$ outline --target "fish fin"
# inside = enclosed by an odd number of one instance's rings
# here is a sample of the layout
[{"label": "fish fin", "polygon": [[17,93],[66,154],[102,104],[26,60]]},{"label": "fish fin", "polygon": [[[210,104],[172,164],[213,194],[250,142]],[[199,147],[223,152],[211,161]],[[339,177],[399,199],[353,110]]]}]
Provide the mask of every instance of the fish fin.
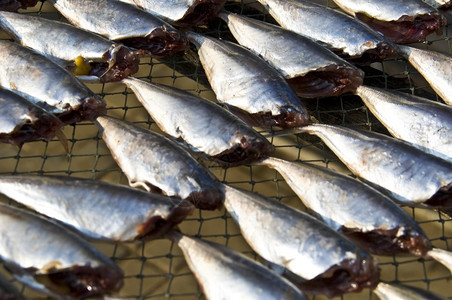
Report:
[{"label": "fish fin", "polygon": [[431,258],[442,264],[444,266],[449,269],[449,270],[452,274],[452,252],[445,250],[437,248],[433,248],[433,249],[427,252],[426,256],[427,258]]}]

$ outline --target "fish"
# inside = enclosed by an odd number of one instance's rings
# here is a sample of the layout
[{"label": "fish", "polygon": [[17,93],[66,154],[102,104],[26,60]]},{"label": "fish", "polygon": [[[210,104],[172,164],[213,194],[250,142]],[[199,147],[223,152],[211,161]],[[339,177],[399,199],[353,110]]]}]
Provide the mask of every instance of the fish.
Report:
[{"label": "fish", "polygon": [[7,278],[0,274],[0,299],[7,300],[22,300],[26,299],[23,296],[12,282],[10,282]]},{"label": "fish", "polygon": [[436,51],[420,49],[414,47],[399,45],[398,47],[401,53],[418,72],[422,75],[432,88],[442,99],[447,105],[452,105],[452,98],[450,91],[452,88],[452,80],[451,76],[452,72],[452,56],[441,53]]},{"label": "fish", "polygon": [[333,0],[340,8],[349,14],[368,24],[373,29],[380,32],[392,42],[400,44],[407,44],[424,41],[426,37],[434,32],[440,33],[442,28],[447,24],[446,18],[435,8],[421,0],[399,0],[401,1],[385,0],[372,1],[366,0]]},{"label": "fish", "polygon": [[[432,101],[428,99],[405,93],[366,86],[361,86],[356,89],[356,93],[363,101],[367,107],[388,130],[392,136],[418,146],[422,150],[447,160],[452,161],[452,107],[436,101]],[[394,118],[394,114],[397,114],[397,118]]]},{"label": "fish", "polygon": [[34,7],[40,1],[38,0],[0,0],[0,11],[8,11],[15,12],[19,10],[17,9],[26,9],[30,7]]},{"label": "fish", "polygon": [[137,49],[141,50],[142,55],[150,55],[156,57],[162,57],[182,51],[188,48],[188,42],[185,35],[166,22],[144,11],[129,4],[120,1],[102,0],[93,1],[89,0],[50,0],[58,11],[71,23],[77,27],[96,33],[116,42],[121,43],[133,49]]},{"label": "fish", "polygon": [[169,196],[174,196],[192,202],[197,208],[213,210],[220,207],[224,198],[224,193],[217,178],[211,173],[209,169],[196,161],[186,150],[169,139],[152,131],[131,123],[108,116],[99,116],[95,121],[99,128],[103,140],[121,169],[128,178],[131,187],[141,187],[149,191],[160,191]]},{"label": "fish", "polygon": [[8,143],[20,147],[26,142],[38,140],[49,140],[56,136],[58,137],[66,151],[68,153],[67,139],[62,129],[64,124],[54,115],[46,112],[41,108],[31,103],[22,97],[6,89],[0,88],[0,142]]},{"label": "fish", "polygon": [[340,11],[328,7],[302,0],[258,0],[270,14],[282,27],[307,37],[327,47],[346,58],[359,59],[363,63],[366,61],[380,61],[395,54],[394,46],[391,42],[362,22]]},{"label": "fish", "polygon": [[94,93],[85,85],[66,70],[61,67],[42,55],[18,44],[7,40],[0,40],[0,86],[19,95],[57,117],[65,124],[69,124],[85,120],[91,120],[101,114],[106,113],[106,105],[105,101]]},{"label": "fish", "polygon": [[132,90],[162,131],[175,138],[181,139],[197,152],[202,152],[209,158],[215,161],[229,166],[250,163],[274,152],[274,148],[268,140],[233,114],[216,104],[181,90],[167,86],[153,83],[149,83],[139,79],[130,77],[121,81]]},{"label": "fish", "polygon": [[329,147],[354,175],[403,204],[410,206],[418,206],[431,209],[448,208],[452,207],[452,163],[427,153],[415,147],[408,143],[379,133],[361,130],[356,130],[340,126],[320,124],[313,124],[299,129],[300,132],[316,135]]},{"label": "fish", "polygon": [[199,58],[214,92],[219,102],[227,106],[229,110],[243,119],[252,126],[279,126],[285,128],[307,125],[310,121],[309,114],[296,94],[290,87],[281,74],[263,60],[242,46],[192,32],[186,32],[189,41],[194,44],[198,50]]},{"label": "fish", "polygon": [[90,239],[97,240],[129,242],[139,240],[148,240],[160,237],[173,227],[185,219],[187,215],[191,214],[194,208],[192,204],[186,201],[115,184],[93,180],[62,176],[0,175],[0,193],[40,213],[74,228]]},{"label": "fish", "polygon": [[155,15],[169,23],[176,25],[176,26],[187,27],[206,25],[215,18],[218,13],[222,8],[226,0],[172,0],[168,1],[150,0],[119,0],[130,4],[135,5],[144,10]]},{"label": "fish", "polygon": [[120,80],[137,72],[139,67],[140,60],[137,52],[130,49],[120,44],[112,42],[105,38],[62,22],[29,15],[6,12],[0,12],[0,27],[4,29],[9,35],[22,45],[30,48],[40,53],[56,62],[84,80],[104,83],[105,82],[111,82]]},{"label": "fish", "polygon": [[317,166],[312,164],[292,162],[272,157],[259,162],[278,171],[307,208],[333,229],[342,233],[366,251],[373,254],[384,255],[404,254],[409,253],[413,255],[423,257],[431,250],[432,246],[426,234],[417,223],[390,198],[371,187],[349,176],[324,167]]},{"label": "fish", "polygon": [[2,238],[0,242],[0,259],[16,280],[32,288],[47,294],[55,298],[82,298],[99,295],[119,290],[123,283],[123,271],[106,256],[74,232],[68,230],[54,221],[33,214],[27,211],[4,204],[0,204],[0,234]]},{"label": "fish", "polygon": [[441,11],[448,11],[450,10],[452,5],[452,1],[448,0],[423,0],[424,2]]},{"label": "fish", "polygon": [[447,299],[436,294],[426,290],[416,287],[405,285],[390,283],[392,284],[382,282],[381,281],[373,291],[381,300],[408,300],[406,299],[415,300],[443,300]]},{"label": "fish", "polygon": [[269,23],[225,11],[222,11],[219,15],[227,24],[232,34],[239,43],[264,59],[275,68],[282,73],[299,97],[308,98],[338,96],[347,92],[353,91],[363,83],[364,72],[315,42],[294,32]]},{"label": "fish", "polygon": [[260,195],[225,185],[225,196],[224,207],[238,225],[242,235],[254,251],[267,261],[284,268],[289,272],[282,272],[304,292],[310,294],[322,294],[332,297],[348,292],[357,292],[366,287],[372,288],[378,283],[379,277],[378,261],[342,235],[308,214],[292,208],[277,201]]},{"label": "fish", "polygon": [[190,237],[174,231],[168,234],[168,238],[180,247],[187,263],[189,267],[197,279],[207,299],[260,299],[293,299],[305,300],[309,299],[291,283],[276,273],[242,254],[232,249],[222,245],[202,239]]}]

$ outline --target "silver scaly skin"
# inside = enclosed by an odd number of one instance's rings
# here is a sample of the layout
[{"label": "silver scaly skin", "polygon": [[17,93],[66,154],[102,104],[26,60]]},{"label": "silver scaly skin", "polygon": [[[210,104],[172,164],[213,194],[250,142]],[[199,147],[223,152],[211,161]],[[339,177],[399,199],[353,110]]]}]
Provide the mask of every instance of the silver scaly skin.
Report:
[{"label": "silver scaly skin", "polygon": [[0,40],[0,86],[16,93],[50,113],[54,114],[66,124],[84,120],[91,120],[106,111],[106,104],[104,100],[96,95],[86,86],[66,70],[56,64],[44,56],[18,44],[5,40]]},{"label": "silver scaly skin", "polygon": [[230,30],[238,42],[263,58],[274,67],[281,72],[300,97],[310,98],[336,96],[349,91],[353,91],[361,84],[365,73],[315,42],[305,37],[275,25],[236,14],[223,11],[219,15],[227,24]]},{"label": "silver scaly skin", "polygon": [[4,204],[0,204],[0,237],[0,259],[17,280],[35,289],[57,298],[81,298],[103,294],[118,290],[123,284],[123,273],[113,262],[93,246],[79,236],[53,221]]},{"label": "silver scaly skin", "polygon": [[425,79],[446,104],[452,105],[452,95],[450,92],[452,88],[452,56],[435,51],[418,49],[413,47],[399,45],[398,48],[402,54],[410,63]]},{"label": "silver scaly skin", "polygon": [[273,146],[261,135],[233,114],[214,103],[181,90],[166,86],[147,82],[130,77],[121,81],[132,90],[162,131],[176,138],[180,138],[196,151],[205,153],[210,158],[220,163],[229,165],[244,164],[258,159],[273,152]]},{"label": "silver scaly skin", "polygon": [[147,55],[151,55],[159,57],[185,50],[189,46],[185,36],[169,24],[160,19],[129,4],[114,0],[50,0],[54,5],[56,9],[74,25],[83,29],[96,33],[114,41],[118,41],[132,48],[141,49]]},{"label": "silver scaly skin", "polygon": [[338,51],[351,58],[360,57],[367,53],[372,55],[372,60],[377,59],[383,59],[388,56],[393,54],[392,45],[380,34],[376,32],[363,23],[346,14],[330,8],[306,1],[300,0],[258,0],[269,12],[281,26],[311,39],[329,47],[333,50]]},{"label": "silver scaly skin", "polygon": [[380,282],[373,292],[382,300],[408,300],[406,299],[413,300],[446,300],[446,299],[435,294],[429,291],[414,287],[405,285],[395,284],[391,284]]},{"label": "silver scaly skin", "polygon": [[[231,216],[239,226],[243,237],[254,250],[267,261],[283,267],[293,274],[290,276],[304,292],[311,294],[324,294],[330,297],[340,295],[347,292],[356,292],[366,287],[372,287],[377,284],[379,275],[378,264],[372,257],[343,236],[320,221],[302,212],[285,205],[275,200],[264,197],[257,194],[243,191],[224,185],[226,195],[224,205]],[[300,276],[304,281],[300,283]]]},{"label": "silver scaly skin", "polygon": [[229,109],[237,113],[251,125],[291,127],[304,125],[309,123],[309,114],[298,97],[279,72],[263,60],[242,46],[205,36],[189,31],[187,35],[190,41],[196,45],[201,62],[211,86],[217,97],[218,101],[227,105]]},{"label": "silver scaly skin", "polygon": [[407,205],[438,208],[447,208],[452,206],[452,195],[451,191],[452,185],[452,163],[427,153],[407,143],[385,135],[367,131],[359,131],[340,126],[315,124],[299,128],[301,132],[317,135],[338,157],[352,172],[353,174],[371,184],[375,187],[389,194],[397,200]]},{"label": "silver scaly skin", "polygon": [[102,116],[95,119],[102,134],[102,138],[112,153],[113,157],[127,177],[131,186],[136,187],[140,186],[149,191],[156,188],[169,196],[175,196],[192,202],[198,208],[214,210],[222,205],[224,194],[218,181],[208,168],[199,163],[183,148],[167,138],[157,133],[125,121],[106,116]]},{"label": "silver scaly skin", "polygon": [[[119,80],[137,72],[139,60],[138,55],[131,50],[124,46],[92,33],[83,30],[62,22],[23,14],[4,12],[0,12],[0,27],[4,29],[9,35],[22,45],[33,49],[49,58],[78,75],[84,75],[83,79],[90,79],[93,81],[107,82]],[[80,58],[82,62],[77,62]],[[86,71],[82,69],[86,67]]]},{"label": "silver scaly skin", "polygon": [[307,299],[294,285],[274,272],[266,268],[248,257],[225,246],[211,242],[185,236],[177,232],[171,232],[168,237],[181,248],[188,266],[194,274],[198,281],[207,299],[213,299],[234,300],[238,299],[261,300],[274,300],[278,299],[285,300],[294,299],[303,300]]},{"label": "silver scaly skin", "polygon": [[0,193],[32,209],[53,219],[58,220],[78,230],[91,239],[122,241],[147,240],[159,237],[164,234],[193,211],[193,207],[190,203],[180,199],[172,198],[135,189],[125,186],[109,184],[105,182],[61,176],[0,176]]},{"label": "silver scaly skin", "polygon": [[[452,161],[452,107],[438,102],[408,94],[395,91],[391,91],[365,86],[361,86],[356,90],[356,94],[361,98],[370,110],[388,130],[392,136],[419,146],[423,150],[446,160]],[[398,118],[394,118],[394,114],[397,114]]]}]

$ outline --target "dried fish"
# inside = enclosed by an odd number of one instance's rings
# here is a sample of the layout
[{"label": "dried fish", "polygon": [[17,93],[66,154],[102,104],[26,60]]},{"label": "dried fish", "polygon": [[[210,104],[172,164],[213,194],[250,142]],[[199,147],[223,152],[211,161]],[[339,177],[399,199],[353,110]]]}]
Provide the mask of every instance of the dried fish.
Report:
[{"label": "dried fish", "polygon": [[300,211],[294,209],[274,200],[269,199],[254,193],[242,191],[225,185],[225,199],[224,206],[239,226],[243,236],[254,250],[267,261],[284,267],[292,273],[306,280],[297,284],[304,292],[311,294],[326,294],[329,298],[346,292],[359,291],[366,287],[373,287],[378,283],[379,274],[378,263],[369,255],[340,234],[318,220]]},{"label": "dried fish", "polygon": [[228,106],[228,108],[251,125],[290,127],[301,126],[309,123],[309,114],[296,94],[289,86],[282,75],[260,58],[245,48],[238,45],[192,32],[188,32],[187,35],[190,41],[196,45],[200,59],[212,88],[216,95],[218,100]]},{"label": "dried fish", "polygon": [[57,298],[71,297],[71,299],[99,295],[118,290],[123,282],[123,273],[114,263],[93,246],[74,233],[66,229],[55,222],[19,209],[0,203],[0,236],[0,259],[17,280],[33,288]]},{"label": "dried fish", "polygon": [[139,61],[138,55],[131,50],[124,46],[110,41],[102,37],[62,22],[21,14],[5,12],[0,12],[0,25],[6,32],[23,46],[27,46],[53,60],[57,63],[68,69],[76,75],[85,80],[105,82],[117,81],[137,72]]},{"label": "dried fish", "polygon": [[221,206],[224,198],[224,193],[218,181],[209,169],[200,164],[185,150],[167,138],[134,124],[107,116],[99,116],[96,121],[102,133],[102,137],[116,161],[129,180],[130,185],[134,187],[140,186],[148,190],[159,190],[169,196],[176,196],[190,201],[198,208],[212,210]]},{"label": "dried fish", "polygon": [[226,0],[169,0],[165,1],[157,0],[119,0],[121,1],[135,5],[143,9],[148,12],[156,15],[162,19],[178,26],[189,27],[208,24],[215,17],[222,8]]},{"label": "dried fish", "polygon": [[7,300],[21,300],[25,299],[14,285],[14,284],[0,274],[0,299]]},{"label": "dried fish", "polygon": [[193,206],[188,202],[119,185],[110,184],[105,182],[61,176],[0,176],[0,192],[14,200],[35,210],[40,213],[69,225],[80,231],[88,238],[120,241],[147,240],[159,237],[164,234],[193,211]]},{"label": "dried fish", "polygon": [[181,248],[188,265],[196,277],[207,299],[269,299],[307,299],[294,285],[274,272],[268,269],[242,254],[222,245],[208,241],[189,237],[177,232],[171,232],[168,237]]},{"label": "dried fish", "polygon": [[446,18],[442,16],[440,12],[431,6],[421,0],[401,0],[397,1],[391,0],[378,0],[374,1],[364,0],[333,0],[340,8],[364,22],[374,29],[382,33],[390,40],[396,43],[405,44],[424,41],[426,36],[434,32],[440,32],[447,22]]},{"label": "dried fish", "polygon": [[0,141],[12,144],[21,147],[25,142],[43,139],[48,140],[56,136],[59,138],[67,151],[67,140],[62,130],[63,123],[53,115],[46,112],[42,109],[16,94],[2,88],[0,88]]},{"label": "dried fish", "polygon": [[120,42],[129,47],[142,50],[144,54],[159,57],[165,56],[176,52],[183,51],[188,47],[188,43],[184,35],[169,24],[150,14],[129,4],[120,1],[104,0],[50,0],[58,11],[76,26],[101,35],[111,40]]},{"label": "dried fish", "polygon": [[16,11],[19,9],[24,9],[35,6],[39,1],[40,0],[0,0],[0,11]]},{"label": "dried fish", "polygon": [[[366,105],[388,130],[395,137],[417,145],[423,150],[447,160],[452,161],[452,107],[433,101],[427,99],[404,93],[365,86],[361,86],[356,90],[356,94],[359,95]],[[397,118],[394,118],[394,114],[397,114]]]},{"label": "dried fish", "polygon": [[131,77],[122,81],[132,89],[139,100],[144,106],[158,126],[166,133],[176,138],[180,138],[193,148],[206,154],[211,158],[223,164],[233,165],[249,163],[273,152],[274,148],[266,139],[237,117],[213,102],[195,96],[187,92],[166,86],[153,83],[149,83]]},{"label": "dried fish", "polygon": [[310,39],[275,25],[239,15],[223,11],[219,16],[228,24],[230,30],[238,42],[266,60],[270,64],[281,72],[300,97],[311,98],[320,97],[337,96],[343,93],[355,90],[357,86],[362,84],[364,72],[337,56],[333,53]]},{"label": "dried fish", "polygon": [[429,291],[424,290],[419,288],[405,285],[395,284],[391,284],[380,282],[377,286],[373,292],[382,300],[441,300],[445,300],[445,298],[439,296]]},{"label": "dried fish", "polygon": [[395,203],[391,199],[367,185],[353,178],[330,169],[310,164],[291,162],[275,158],[267,158],[261,163],[277,170],[302,201],[304,205],[314,212],[329,226],[335,230],[340,231],[368,252],[383,255],[391,255],[399,253],[409,253],[419,256],[425,256],[432,247],[428,238],[418,224]]},{"label": "dried fish", "polygon": [[371,61],[380,60],[392,55],[394,51],[391,43],[386,40],[380,33],[376,32],[360,21],[337,10],[303,0],[258,0],[269,12],[281,26],[297,33],[308,37],[327,46],[344,55],[352,58],[363,57],[362,59]]},{"label": "dried fish", "polygon": [[104,100],[96,95],[87,87],[67,71],[45,57],[27,48],[6,40],[0,40],[0,86],[16,93],[50,113],[54,114],[66,124],[84,120],[91,120],[106,111],[106,104]]},{"label": "dried fish", "polygon": [[355,175],[407,205],[435,208],[445,208],[452,207],[452,163],[427,153],[407,143],[379,133],[354,130],[339,126],[319,124],[314,124],[300,128],[300,132],[305,132],[319,136],[323,141]]},{"label": "dried fish", "polygon": [[427,81],[433,89],[447,104],[452,105],[452,96],[450,92],[452,88],[452,56],[434,51],[418,49],[413,47],[399,45],[399,50],[411,64]]},{"label": "dried fish", "polygon": [[452,5],[452,1],[448,0],[422,0],[433,7],[442,11],[449,11]]}]

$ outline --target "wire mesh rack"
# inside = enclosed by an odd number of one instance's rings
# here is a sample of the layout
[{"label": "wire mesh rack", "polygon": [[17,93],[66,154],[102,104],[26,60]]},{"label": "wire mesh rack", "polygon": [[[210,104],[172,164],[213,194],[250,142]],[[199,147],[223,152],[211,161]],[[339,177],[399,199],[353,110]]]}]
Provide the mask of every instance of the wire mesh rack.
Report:
[{"label": "wire mesh rack", "polygon": [[[98,134],[98,128],[90,121],[65,126],[64,131],[69,141],[69,153],[65,153],[58,140],[29,142],[21,148],[6,144],[0,144],[0,174],[60,175],[87,178],[115,183],[128,184],[127,180],[115,162],[106,146]],[[125,273],[124,287],[114,297],[129,299],[203,299],[202,291],[187,266],[180,250],[168,240],[160,239],[147,242],[123,243],[93,243],[103,252],[114,260]],[[163,59],[142,59],[139,72],[133,76],[149,81],[174,86],[215,102],[215,96],[210,88],[195,51],[189,51]],[[379,256],[382,281],[402,283],[427,289],[445,297],[452,298],[451,276],[448,270],[433,260],[408,256]],[[199,158],[224,183],[268,196],[298,209],[305,210],[301,202],[278,173],[263,166],[250,165],[235,167],[222,167]],[[304,104],[320,123],[339,124],[386,133],[385,129],[370,113],[359,98],[349,93],[339,97],[305,100]],[[179,225],[180,230],[186,234],[226,245],[255,259],[259,259],[243,239],[237,226],[228,214],[223,209],[211,212],[198,210]],[[402,58],[393,58],[380,63],[374,63],[363,68],[366,74],[365,84],[407,92],[434,100],[441,101],[421,76]],[[306,135],[291,135],[282,137],[272,136],[270,140],[276,148],[276,157],[294,161],[303,161],[325,166],[349,174],[349,172],[336,157],[320,140]],[[87,84],[91,89],[106,100],[108,107],[108,114],[156,131],[160,131],[132,92],[119,83]],[[438,212],[425,209],[403,207],[426,232],[435,247],[452,251],[452,220]],[[270,22],[274,22],[256,1],[228,1],[225,6],[228,10]],[[442,35],[431,35],[426,42],[415,46],[452,54],[450,39],[451,26],[447,26]],[[224,23],[215,19],[208,26],[195,29],[206,34],[228,40],[234,40]],[[45,1],[32,8],[20,12],[61,19],[50,3]],[[345,299],[377,299],[367,288],[360,293],[346,294],[339,298]],[[25,296],[35,299],[46,299],[42,295],[15,282]],[[272,128],[256,128],[260,132],[272,135]],[[12,203],[7,197],[0,196],[0,202]],[[331,1],[319,1],[319,3],[334,7]],[[0,32],[0,38],[7,39],[7,34]],[[311,299],[325,299],[322,295]]]}]

